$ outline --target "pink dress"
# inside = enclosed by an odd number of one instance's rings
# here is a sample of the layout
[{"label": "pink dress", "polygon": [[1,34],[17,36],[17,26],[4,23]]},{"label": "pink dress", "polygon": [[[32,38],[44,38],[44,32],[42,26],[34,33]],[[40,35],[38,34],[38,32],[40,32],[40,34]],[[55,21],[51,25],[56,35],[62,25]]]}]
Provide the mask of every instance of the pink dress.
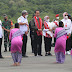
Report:
[{"label": "pink dress", "polygon": [[[64,35],[60,37],[56,40],[55,48],[54,52],[55,50],[55,53],[62,52],[65,54],[66,45],[67,35],[66,33],[65,35]],[[61,27],[57,28],[56,27],[55,34],[55,39],[57,37],[57,33],[62,30],[64,29]]]},{"label": "pink dress", "polygon": [[71,57],[72,55],[72,48],[71,50]]},{"label": "pink dress", "polygon": [[13,38],[12,38],[14,33],[20,30],[17,28],[15,28],[11,30],[10,33],[9,39],[11,40],[11,53],[19,52],[22,53],[22,44],[23,44],[22,40],[22,36],[21,35],[17,36],[16,36]]}]

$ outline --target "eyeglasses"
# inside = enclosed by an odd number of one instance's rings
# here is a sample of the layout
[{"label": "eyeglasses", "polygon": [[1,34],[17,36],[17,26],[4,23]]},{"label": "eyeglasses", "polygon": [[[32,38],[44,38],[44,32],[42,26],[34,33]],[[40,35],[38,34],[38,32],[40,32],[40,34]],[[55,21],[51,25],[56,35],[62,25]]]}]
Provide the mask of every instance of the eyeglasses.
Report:
[{"label": "eyeglasses", "polygon": [[64,15],[67,16],[69,15]]}]

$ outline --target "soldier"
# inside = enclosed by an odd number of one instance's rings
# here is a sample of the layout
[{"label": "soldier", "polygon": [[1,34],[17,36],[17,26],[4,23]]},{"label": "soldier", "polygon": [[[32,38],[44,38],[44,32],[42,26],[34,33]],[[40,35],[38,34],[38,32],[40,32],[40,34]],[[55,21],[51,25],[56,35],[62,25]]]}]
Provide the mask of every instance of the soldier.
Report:
[{"label": "soldier", "polygon": [[12,21],[8,20],[8,16],[5,14],[3,15],[4,19],[4,20],[2,24],[2,28],[4,29],[4,46],[5,48],[4,52],[7,52],[7,45],[9,42],[9,52],[10,50],[11,44],[9,40],[9,36],[10,30],[11,29],[13,28],[13,24]]}]

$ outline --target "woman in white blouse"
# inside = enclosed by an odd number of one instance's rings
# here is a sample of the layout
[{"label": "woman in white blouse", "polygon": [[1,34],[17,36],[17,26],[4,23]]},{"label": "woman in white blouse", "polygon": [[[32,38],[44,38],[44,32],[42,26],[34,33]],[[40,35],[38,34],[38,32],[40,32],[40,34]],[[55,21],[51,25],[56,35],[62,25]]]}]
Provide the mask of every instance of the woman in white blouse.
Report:
[{"label": "woman in white blouse", "polygon": [[44,25],[43,34],[44,38],[45,50],[46,54],[45,52],[45,56],[50,56],[48,55],[52,56],[51,52],[50,54],[51,48],[51,43],[53,34],[51,28],[52,30],[52,25],[49,21],[49,16],[45,16],[44,19]]},{"label": "woman in white blouse", "polygon": [[63,19],[61,20],[64,24],[64,29],[65,29],[67,33],[67,37],[66,46],[66,54],[70,54],[69,50],[71,50],[71,21],[72,20],[68,19],[68,14],[69,13],[65,12],[63,14]]}]

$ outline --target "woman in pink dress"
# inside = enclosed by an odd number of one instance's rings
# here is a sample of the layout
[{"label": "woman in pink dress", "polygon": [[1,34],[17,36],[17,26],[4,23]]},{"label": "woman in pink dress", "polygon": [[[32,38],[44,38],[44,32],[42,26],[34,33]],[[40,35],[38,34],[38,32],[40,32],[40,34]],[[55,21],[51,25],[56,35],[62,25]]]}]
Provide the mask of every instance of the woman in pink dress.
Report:
[{"label": "woman in pink dress", "polygon": [[22,43],[23,45],[22,40],[22,35],[21,37],[22,34],[20,30],[19,29],[19,24],[17,23],[16,22],[15,27],[14,29],[11,29],[9,38],[11,41],[11,52],[12,58],[14,62],[13,66],[19,66],[21,62],[22,56]]},{"label": "woman in pink dress", "polygon": [[66,46],[67,34],[64,28],[63,27],[64,25],[62,21],[59,22],[59,26],[60,27],[56,28],[55,33],[56,42],[55,46],[55,50],[53,51],[55,51],[56,59],[56,63],[64,63],[65,59],[65,52]]},{"label": "woman in pink dress", "polygon": [[71,50],[71,59],[72,57],[72,48]]}]

